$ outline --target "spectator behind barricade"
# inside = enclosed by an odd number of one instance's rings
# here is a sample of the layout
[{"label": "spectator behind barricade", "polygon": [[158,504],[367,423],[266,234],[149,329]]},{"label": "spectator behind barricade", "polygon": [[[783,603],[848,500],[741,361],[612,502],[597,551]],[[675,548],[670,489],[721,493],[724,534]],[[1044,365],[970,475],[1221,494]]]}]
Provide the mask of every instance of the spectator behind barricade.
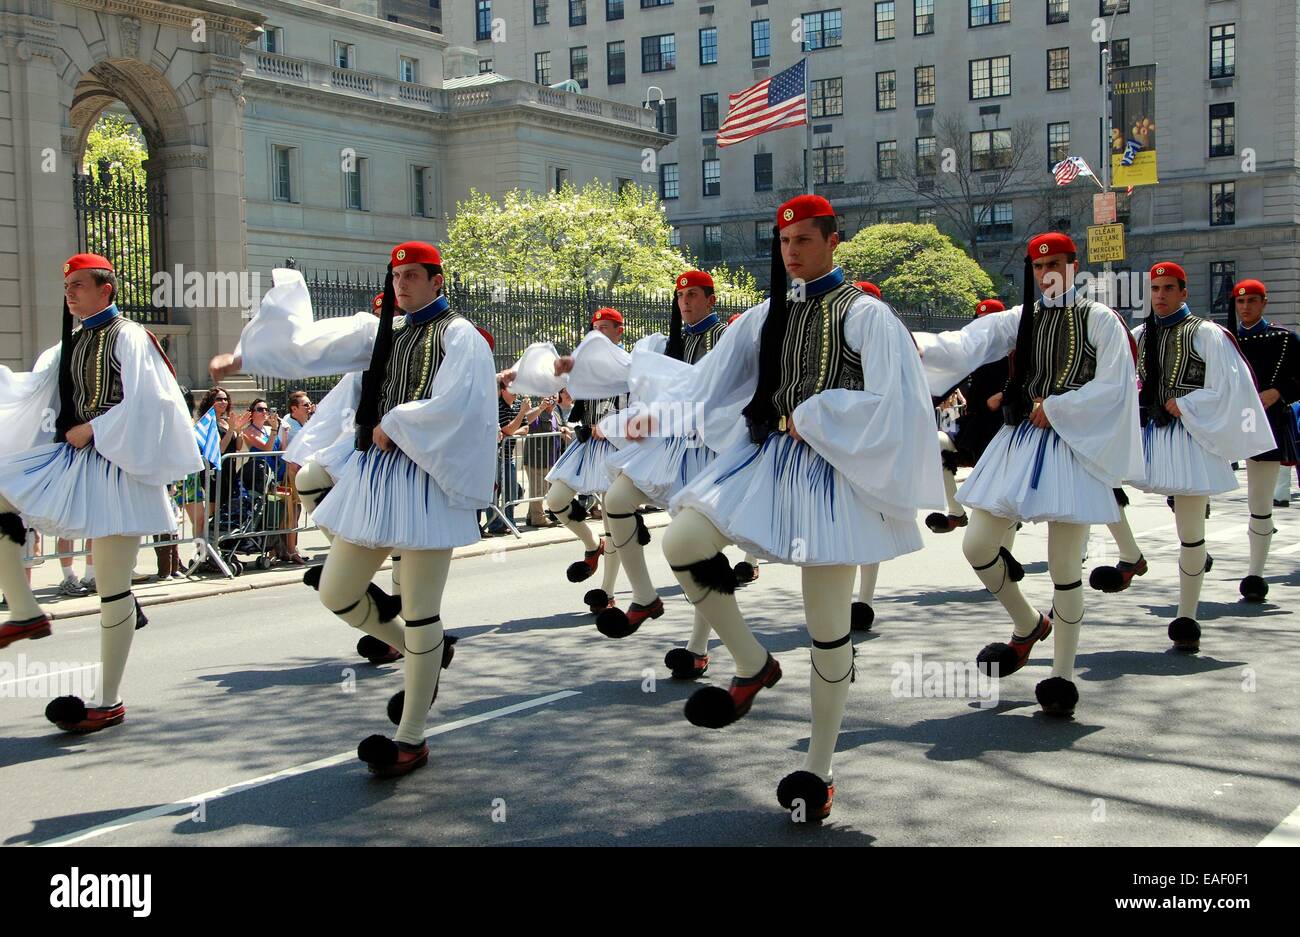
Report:
[{"label": "spectator behind barricade", "polygon": [[[240,437],[250,453],[268,453],[276,451],[276,442],[280,423],[278,415],[272,413],[267,400],[257,397],[248,407],[249,420]],[[254,456],[250,457],[240,469],[239,476],[246,490],[251,494],[265,492],[272,474],[271,459]]]},{"label": "spectator behind barricade", "polygon": [[[282,451],[286,451],[297,433],[310,418],[316,407],[306,392],[297,389],[289,396],[289,415],[282,421],[278,448]],[[297,528],[301,512],[301,500],[296,489],[296,477],[300,467],[293,463],[286,463],[286,482],[289,492],[289,497],[286,527]],[[285,537],[286,560],[296,565],[303,565],[306,561],[297,551],[298,536],[296,530],[292,530]]]},{"label": "spectator behind barricade", "polygon": [[[532,403],[527,397],[518,397],[508,391],[504,382],[498,379],[498,413],[499,417],[498,454],[494,488],[494,501],[503,514],[509,515],[511,523],[515,521],[513,508],[506,509],[506,503],[519,498],[515,455],[517,444],[513,441],[514,436],[526,433],[526,421]],[[500,513],[493,512],[485,532],[490,536],[504,535],[510,532]],[[512,441],[506,442],[508,436]]]},{"label": "spectator behind barricade", "polygon": [[543,398],[534,418],[527,426],[527,434],[540,438],[529,438],[523,442],[522,460],[525,470],[528,487],[528,525],[534,527],[557,526],[557,522],[545,518],[543,499],[549,486],[544,477],[558,458],[566,442],[572,435],[559,412],[559,403],[556,397],[548,396]]},{"label": "spectator behind barricade", "polygon": [[[183,494],[186,505],[196,535],[209,536],[208,520],[215,516],[218,485],[221,489],[221,501],[224,506],[234,503],[237,491],[235,484],[238,468],[237,464],[231,463],[230,470],[222,471],[220,465],[209,466],[200,473],[196,484]],[[232,413],[229,393],[218,385],[208,390],[193,413],[195,424],[210,411],[214,411],[219,439],[219,447],[222,455],[238,452],[243,447],[241,435],[251,416],[247,414]],[[200,548],[197,559],[206,558]]]}]

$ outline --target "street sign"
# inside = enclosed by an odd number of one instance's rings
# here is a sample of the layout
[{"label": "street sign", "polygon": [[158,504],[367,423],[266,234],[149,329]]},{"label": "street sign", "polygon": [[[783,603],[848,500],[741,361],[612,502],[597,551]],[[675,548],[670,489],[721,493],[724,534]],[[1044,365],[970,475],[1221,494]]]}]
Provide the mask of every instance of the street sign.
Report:
[{"label": "street sign", "polygon": [[1093,225],[1107,225],[1114,224],[1117,219],[1116,192],[1103,192],[1093,194]]},{"label": "street sign", "polygon": [[1090,265],[1125,260],[1124,239],[1124,228],[1122,224],[1089,225],[1087,232],[1088,236],[1088,261]]}]

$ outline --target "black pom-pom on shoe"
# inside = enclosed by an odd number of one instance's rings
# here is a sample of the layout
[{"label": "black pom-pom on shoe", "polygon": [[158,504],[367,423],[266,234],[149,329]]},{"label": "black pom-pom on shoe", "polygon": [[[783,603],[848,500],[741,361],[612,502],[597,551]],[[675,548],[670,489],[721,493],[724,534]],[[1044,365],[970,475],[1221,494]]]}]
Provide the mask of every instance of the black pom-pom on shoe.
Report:
[{"label": "black pom-pom on shoe", "polygon": [[1106,593],[1115,593],[1121,591],[1125,585],[1122,573],[1115,566],[1097,566],[1091,572],[1089,578],[1089,584],[1092,589]]},{"label": "black pom-pom on shoe", "polygon": [[1200,625],[1193,619],[1186,617],[1180,617],[1173,620],[1168,627],[1168,637],[1173,643],[1176,650],[1188,653],[1194,653],[1199,651],[1199,643],[1201,635]]},{"label": "black pom-pom on shoe", "polygon": [[818,776],[811,772],[799,770],[782,779],[777,788],[777,800],[786,811],[793,811],[802,805],[803,811],[802,822],[819,822],[829,816],[831,800],[831,788]]},{"label": "black pom-pom on shoe", "polygon": [[698,690],[687,700],[684,710],[687,720],[694,725],[707,728],[722,728],[736,721],[735,702],[728,691],[716,686],[707,686]]},{"label": "black pom-pom on shoe", "polygon": [[1052,677],[1040,682],[1035,688],[1035,696],[1045,714],[1062,718],[1073,716],[1079,697],[1076,685],[1071,681],[1058,677]]},{"label": "black pom-pom on shoe", "polygon": [[685,648],[674,648],[665,654],[664,663],[670,669],[672,678],[679,680],[686,680],[697,679],[705,674],[708,668],[708,655],[697,655]]},{"label": "black pom-pom on shoe", "polygon": [[358,758],[372,767],[384,768],[396,764],[398,757],[398,747],[396,742],[382,735],[375,734],[367,737],[358,746]]},{"label": "black pom-pom on shoe", "polygon": [[87,719],[88,711],[83,700],[75,696],[61,696],[50,701],[45,710],[46,718],[53,724],[79,723]]},{"label": "black pom-pom on shoe", "polygon": [[867,603],[854,601],[851,606],[851,627],[852,631],[865,632],[870,631],[875,619],[874,607]]},{"label": "black pom-pom on shoe", "polygon": [[618,608],[605,608],[597,614],[596,627],[599,632],[607,637],[614,638],[623,638],[629,636],[638,630],[639,625],[633,625],[625,612]]},{"label": "black pom-pom on shoe", "polygon": [[743,586],[749,584],[757,578],[757,567],[743,560],[736,563],[733,567],[733,572],[738,586]]},{"label": "black pom-pom on shoe", "polygon": [[588,591],[584,594],[583,601],[588,607],[592,614],[598,615],[610,607],[611,597],[602,589],[593,589]]},{"label": "black pom-pom on shoe", "polygon": [[1268,584],[1261,576],[1249,575],[1242,579],[1239,588],[1240,593],[1247,602],[1264,602],[1269,592]]},{"label": "black pom-pom on shoe", "polygon": [[[395,725],[400,725],[404,709],[405,695],[405,690],[398,690],[390,699],[387,705],[387,716],[391,723]],[[433,695],[430,704],[430,710],[436,702],[441,683],[439,681],[439,685],[435,687]]]},{"label": "black pom-pom on shoe", "polygon": [[1002,642],[995,642],[984,647],[978,654],[976,660],[977,666],[981,673],[991,677],[995,676],[1002,677],[1010,675],[1020,668],[1020,659],[1018,654],[1009,644]]}]

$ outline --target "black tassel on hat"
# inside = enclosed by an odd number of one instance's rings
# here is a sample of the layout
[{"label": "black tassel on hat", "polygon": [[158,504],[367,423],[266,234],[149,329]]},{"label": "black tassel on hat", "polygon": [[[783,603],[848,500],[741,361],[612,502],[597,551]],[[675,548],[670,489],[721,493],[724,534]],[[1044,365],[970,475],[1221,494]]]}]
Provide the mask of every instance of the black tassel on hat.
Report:
[{"label": "black tassel on hat", "polygon": [[1012,373],[1004,397],[1003,412],[1004,424],[1017,425],[1028,417],[1032,405],[1028,398],[1027,383],[1028,371],[1033,357],[1035,288],[1032,260],[1027,253],[1024,262],[1024,276],[1022,288],[1021,312],[1011,366]]},{"label": "black tassel on hat", "polygon": [[780,228],[774,225],[771,253],[770,295],[768,312],[761,330],[757,387],[752,399],[742,412],[747,420],[751,441],[761,444],[776,427],[777,415],[774,396],[779,386],[781,367],[780,356],[788,326],[787,277],[780,246]]},{"label": "black tassel on hat", "polygon": [[665,353],[667,357],[682,361],[685,355],[683,328],[683,319],[680,304],[680,294],[675,291],[671,310],[669,335]]},{"label": "black tassel on hat", "polygon": [[356,416],[356,450],[365,451],[372,445],[374,428],[379,424],[379,398],[392,351],[394,317],[396,304],[392,267],[390,262],[386,276],[379,325],[369,366],[363,375],[361,394]]},{"label": "black tassel on hat", "polygon": [[55,442],[65,442],[67,431],[78,424],[75,401],[75,393],[72,374],[74,316],[70,310],[65,297],[63,305],[63,315],[59,373],[58,380],[60,400],[60,411],[56,420],[55,433]]}]

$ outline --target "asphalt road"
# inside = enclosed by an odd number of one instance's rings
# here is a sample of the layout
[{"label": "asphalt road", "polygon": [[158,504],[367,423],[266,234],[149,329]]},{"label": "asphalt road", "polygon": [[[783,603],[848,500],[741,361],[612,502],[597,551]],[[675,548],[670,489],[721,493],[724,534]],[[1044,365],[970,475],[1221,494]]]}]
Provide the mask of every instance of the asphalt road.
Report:
[{"label": "asphalt road", "polygon": [[[586,588],[562,577],[578,548],[565,544],[455,561],[443,607],[444,622],[462,640],[431,714],[430,765],[398,781],[375,781],[355,757],[355,744],[372,732],[391,733],[385,702],[401,686],[400,665],[373,667],[355,657],[356,633],[321,609],[315,593],[296,585],[161,605],[137,636],[124,687],[126,724],[86,738],[61,735],[43,719],[42,681],[22,678],[35,661],[57,671],[95,663],[98,625],[91,617],[57,623],[52,639],[14,644],[0,654],[19,676],[0,677],[0,843],[231,845],[441,844],[1248,845],[1294,836],[1300,792],[1297,745],[1300,651],[1293,607],[1299,598],[1300,506],[1277,510],[1269,603],[1247,607],[1236,594],[1247,556],[1244,489],[1216,501],[1207,537],[1215,562],[1201,599],[1202,651],[1193,657],[1172,654],[1165,632],[1177,599],[1176,538],[1164,500],[1134,493],[1131,517],[1152,568],[1127,594],[1089,592],[1076,681],[1082,698],[1074,721],[1053,721],[1037,713],[1032,688],[1050,670],[1045,650],[997,689],[996,703],[899,693],[904,669],[969,661],[983,644],[1007,638],[1008,621],[962,559],[959,533],[926,536],[926,550],[886,565],[881,571],[875,630],[857,641],[858,671],[838,747],[834,815],[822,826],[792,823],[774,800],[777,780],[799,766],[807,741],[809,664],[796,569],[769,565],[741,595],[742,607],[786,674],[745,719],[721,732],[694,728],[682,718],[682,704],[695,687],[668,679],[662,655],[688,635],[691,616],[655,542],[647,552],[668,613],[623,642],[600,637],[580,602]],[[1049,603],[1044,526],[1024,529],[1015,552],[1027,568],[1026,595]],[[709,678],[725,686],[732,662],[719,646]],[[1110,549],[1104,528],[1095,528],[1089,568]]]}]

